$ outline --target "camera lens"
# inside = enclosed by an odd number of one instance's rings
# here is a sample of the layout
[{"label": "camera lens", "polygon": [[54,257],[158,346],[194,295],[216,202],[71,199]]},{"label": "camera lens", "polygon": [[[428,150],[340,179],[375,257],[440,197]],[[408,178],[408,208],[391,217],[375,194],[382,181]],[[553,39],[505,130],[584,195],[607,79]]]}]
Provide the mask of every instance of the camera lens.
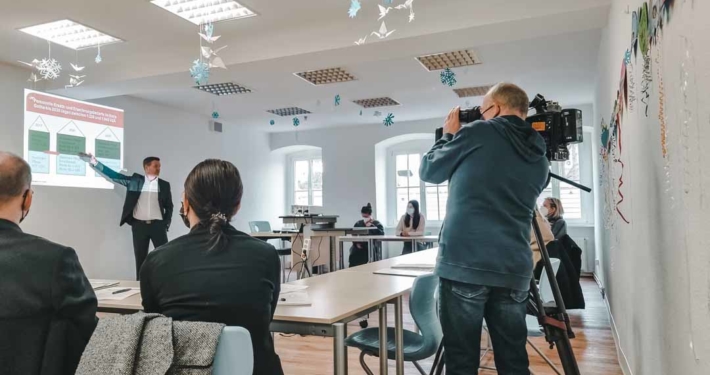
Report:
[{"label": "camera lens", "polygon": [[459,115],[459,120],[461,124],[470,123],[481,119],[482,115],[480,110],[480,106],[476,106],[471,108],[467,109],[460,110]]}]

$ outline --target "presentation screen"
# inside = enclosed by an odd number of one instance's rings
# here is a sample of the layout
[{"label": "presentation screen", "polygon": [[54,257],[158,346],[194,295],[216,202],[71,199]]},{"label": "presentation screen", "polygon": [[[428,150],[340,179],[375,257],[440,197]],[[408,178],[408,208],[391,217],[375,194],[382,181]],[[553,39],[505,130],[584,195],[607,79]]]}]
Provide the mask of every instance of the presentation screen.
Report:
[{"label": "presentation screen", "polygon": [[81,152],[91,153],[101,162],[112,169],[119,171],[123,169],[124,110],[122,110],[25,89],[24,128],[24,158],[32,167],[33,185],[112,189],[114,185],[102,177],[76,155]]}]

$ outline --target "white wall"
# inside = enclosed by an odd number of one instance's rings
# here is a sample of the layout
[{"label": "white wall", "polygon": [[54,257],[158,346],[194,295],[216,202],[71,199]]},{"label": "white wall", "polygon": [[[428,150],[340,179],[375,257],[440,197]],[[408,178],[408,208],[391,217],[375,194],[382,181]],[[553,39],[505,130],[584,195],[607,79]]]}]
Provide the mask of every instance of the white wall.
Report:
[{"label": "white wall", "polygon": [[[627,374],[650,375],[705,375],[710,373],[710,256],[708,234],[710,219],[710,201],[706,195],[710,186],[708,141],[710,137],[710,76],[707,69],[710,64],[710,25],[703,20],[710,11],[710,1],[675,1],[675,8],[659,39],[659,43],[650,50],[651,64],[647,116],[641,92],[644,57],[631,57],[635,89],[629,88],[637,99],[632,108],[626,108],[621,121],[622,149],[616,149],[611,162],[600,159],[601,180],[597,214],[605,230],[600,231],[601,249],[601,277],[606,290],[620,349],[620,361]],[[631,44],[631,14],[626,14],[627,5],[633,10],[643,2],[614,0],[600,46],[595,126],[599,127],[602,120],[609,123],[619,83],[620,71],[625,51]],[[619,199],[618,188],[621,164],[612,160],[617,159],[624,163],[622,192],[625,200],[618,207],[630,223],[625,223],[615,209]],[[667,155],[663,155],[659,114],[661,108],[667,123]]]},{"label": "white wall", "polygon": [[[245,187],[242,209],[235,218],[234,225],[239,229],[248,231],[247,221],[277,217],[283,206],[283,164],[271,159],[267,134],[226,123],[222,134],[208,132],[207,117],[192,114],[131,97],[115,97],[96,101],[100,104],[125,109],[125,165],[129,172],[142,171],[142,159],[149,155],[160,156],[163,165],[161,177],[171,183],[175,208],[172,227],[169,233],[170,240],[187,232],[178,215],[184,180],[191,169],[199,162],[207,158],[221,158],[233,162],[240,170]],[[101,190],[36,186],[32,210],[22,227],[26,231],[75,248],[89,277],[130,279],[134,277],[134,259],[130,226],[118,227],[125,191],[120,186],[112,190]],[[0,77],[3,83],[0,93],[0,149],[22,155],[23,117],[23,92],[29,72],[12,67],[0,66]]]}]

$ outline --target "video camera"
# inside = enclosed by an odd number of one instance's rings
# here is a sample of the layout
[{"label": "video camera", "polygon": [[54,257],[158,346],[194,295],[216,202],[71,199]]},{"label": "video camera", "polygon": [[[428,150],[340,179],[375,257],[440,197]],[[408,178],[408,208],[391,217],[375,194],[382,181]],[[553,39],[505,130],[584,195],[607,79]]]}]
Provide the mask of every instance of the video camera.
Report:
[{"label": "video camera", "polygon": [[[565,161],[569,159],[569,152],[566,145],[570,144],[581,143],[583,140],[583,133],[582,112],[577,109],[562,109],[557,102],[547,101],[542,95],[538,94],[528,106],[536,110],[536,114],[527,117],[527,121],[543,138],[547,147],[546,155],[549,161]],[[462,109],[459,114],[459,120],[461,124],[467,124],[481,119],[480,105],[467,109]],[[437,128],[435,134],[436,142],[443,136],[443,128]]]}]

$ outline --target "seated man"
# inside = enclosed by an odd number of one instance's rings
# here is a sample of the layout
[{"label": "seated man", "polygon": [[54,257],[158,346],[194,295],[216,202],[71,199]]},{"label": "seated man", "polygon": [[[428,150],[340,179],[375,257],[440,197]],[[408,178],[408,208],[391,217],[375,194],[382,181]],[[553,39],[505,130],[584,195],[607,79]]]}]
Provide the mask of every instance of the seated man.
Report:
[{"label": "seated man", "polygon": [[84,273],[74,250],[23,232],[19,225],[27,215],[32,204],[31,173],[29,165],[16,155],[0,151],[0,279],[0,375],[55,375],[74,374],[82,353],[96,326],[97,301],[92,288]]}]

